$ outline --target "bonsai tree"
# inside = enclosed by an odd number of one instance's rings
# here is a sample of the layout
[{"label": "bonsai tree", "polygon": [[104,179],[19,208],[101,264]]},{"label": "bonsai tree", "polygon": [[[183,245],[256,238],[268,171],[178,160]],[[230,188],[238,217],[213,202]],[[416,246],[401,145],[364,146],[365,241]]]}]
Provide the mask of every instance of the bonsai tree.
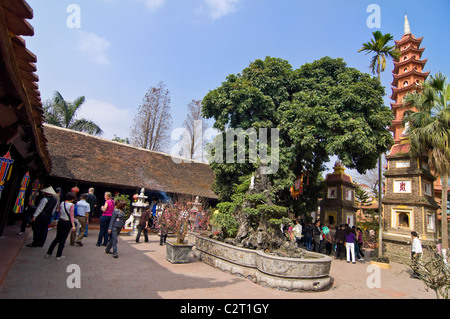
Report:
[{"label": "bonsai tree", "polygon": [[[279,162],[278,171],[264,175],[261,158],[250,162],[252,156],[251,143],[246,143],[244,153],[246,161],[238,161],[236,152],[233,163],[210,162],[216,177],[213,187],[222,202],[218,207],[222,218],[229,226],[234,218],[239,226],[234,240],[241,245],[265,249],[270,245],[283,245],[284,239],[279,226],[286,221],[288,214],[307,215],[318,207],[318,200],[323,194],[322,174],[325,163],[329,162],[331,156],[337,155],[344,165],[361,173],[376,166],[377,158],[390,147],[393,141],[388,129],[393,119],[392,111],[383,105],[384,90],[379,81],[355,69],[347,67],[343,60],[326,57],[295,70],[287,61],[277,58],[268,57],[253,62],[239,74],[229,75],[219,88],[211,91],[204,97],[202,107],[204,117],[215,119],[214,127],[220,131],[218,138],[226,141],[228,128],[240,128],[244,131],[267,129],[269,142],[275,132],[278,136],[277,151]],[[294,178],[304,175],[301,194],[295,199],[291,196],[290,189],[294,184]],[[225,153],[229,147],[235,147],[236,141],[232,145],[216,143],[210,152],[212,157]],[[267,155],[276,150],[271,143],[267,148]]]}]

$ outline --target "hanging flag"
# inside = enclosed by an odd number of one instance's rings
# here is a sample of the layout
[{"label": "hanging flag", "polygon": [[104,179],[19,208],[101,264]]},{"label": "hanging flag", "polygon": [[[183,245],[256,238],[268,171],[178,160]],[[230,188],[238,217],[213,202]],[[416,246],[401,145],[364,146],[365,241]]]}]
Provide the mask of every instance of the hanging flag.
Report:
[{"label": "hanging flag", "polygon": [[302,176],[297,177],[294,181],[294,187],[293,185],[290,190],[292,198],[297,199],[303,192],[303,180],[304,174],[300,175]]},{"label": "hanging flag", "polygon": [[28,186],[30,177],[29,172],[27,172],[24,176],[22,180],[18,196],[16,200],[15,205],[13,210],[16,214],[18,213],[22,213],[24,208],[24,205],[25,193]]},{"label": "hanging flag", "polygon": [[35,206],[35,202],[36,198],[39,193],[40,184],[41,184],[39,180],[37,179],[33,182],[32,187],[32,191],[30,195],[29,202],[29,206]]},{"label": "hanging flag", "polygon": [[299,195],[303,194],[304,188],[304,179],[306,175],[306,186],[310,185],[309,184],[309,172],[307,172],[302,174],[294,180],[294,186],[291,187],[290,191],[291,195],[294,199],[298,199]]},{"label": "hanging flag", "polygon": [[12,169],[12,165],[14,161],[11,157],[9,152],[8,152],[2,157],[0,157],[0,197],[1,199],[1,195],[3,188],[4,190],[4,183],[9,180],[9,178],[11,174]]}]

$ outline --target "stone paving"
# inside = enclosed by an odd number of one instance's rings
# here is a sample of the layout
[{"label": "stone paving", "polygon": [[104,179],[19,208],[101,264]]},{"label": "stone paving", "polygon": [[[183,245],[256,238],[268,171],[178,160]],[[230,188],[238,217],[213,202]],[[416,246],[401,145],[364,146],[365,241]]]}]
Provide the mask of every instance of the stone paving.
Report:
[{"label": "stone paving", "polygon": [[[186,300],[203,299],[333,299],[436,299],[433,291],[427,292],[421,281],[410,278],[410,272],[402,265],[393,263],[391,269],[380,269],[380,288],[369,288],[373,273],[367,261],[350,264],[340,260],[333,260],[330,274],[333,279],[333,285],[326,291],[312,293],[308,292],[303,293],[285,292],[257,285],[247,279],[234,276],[209,266],[192,257],[190,264],[172,264],[167,261],[165,255],[165,246],[159,246],[159,237],[151,234],[149,243],[135,243],[135,238],[124,234],[119,237],[119,258],[115,259],[104,252],[104,247],[95,247],[98,230],[90,230],[89,236],[83,239],[84,247],[66,245],[63,255],[67,258],[58,261],[54,257],[47,259],[43,258],[47,249],[57,232],[53,230],[49,232],[46,245],[42,248],[29,248],[24,245],[30,242],[31,234],[27,232],[28,238],[22,240],[19,252],[13,256],[14,260],[5,272],[0,287],[0,299],[14,299],[18,298],[37,299],[182,299]],[[67,283],[73,283],[71,265],[79,265],[81,288],[69,288]]]}]

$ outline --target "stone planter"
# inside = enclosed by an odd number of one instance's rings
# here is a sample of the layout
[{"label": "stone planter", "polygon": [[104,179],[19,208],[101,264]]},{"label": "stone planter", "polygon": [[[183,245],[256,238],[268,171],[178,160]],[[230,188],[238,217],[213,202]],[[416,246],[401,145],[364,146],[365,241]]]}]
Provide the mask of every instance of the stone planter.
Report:
[{"label": "stone planter", "polygon": [[179,245],[172,243],[167,242],[166,245],[166,257],[168,261],[175,264],[184,263],[188,263],[193,246],[194,245],[187,244]]},{"label": "stone planter", "polygon": [[329,275],[332,259],[324,255],[311,252],[307,252],[304,258],[294,258],[280,257],[265,253],[261,251],[246,249],[230,245],[204,237],[196,236],[195,250],[194,255],[203,262],[209,265],[238,276],[247,278],[260,285],[286,291],[319,291],[325,289],[331,285],[331,279]]}]

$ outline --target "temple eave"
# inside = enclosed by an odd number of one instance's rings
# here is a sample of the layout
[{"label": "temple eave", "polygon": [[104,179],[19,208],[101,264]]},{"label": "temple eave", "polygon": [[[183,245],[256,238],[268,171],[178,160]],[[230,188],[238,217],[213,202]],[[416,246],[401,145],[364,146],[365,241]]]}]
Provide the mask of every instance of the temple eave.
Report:
[{"label": "temple eave", "polygon": [[396,41],[394,40],[397,46],[400,45],[402,45],[410,41],[415,43],[419,44],[423,41],[423,37],[417,38],[413,35],[411,34],[407,34],[409,35],[404,35],[401,40]]}]

